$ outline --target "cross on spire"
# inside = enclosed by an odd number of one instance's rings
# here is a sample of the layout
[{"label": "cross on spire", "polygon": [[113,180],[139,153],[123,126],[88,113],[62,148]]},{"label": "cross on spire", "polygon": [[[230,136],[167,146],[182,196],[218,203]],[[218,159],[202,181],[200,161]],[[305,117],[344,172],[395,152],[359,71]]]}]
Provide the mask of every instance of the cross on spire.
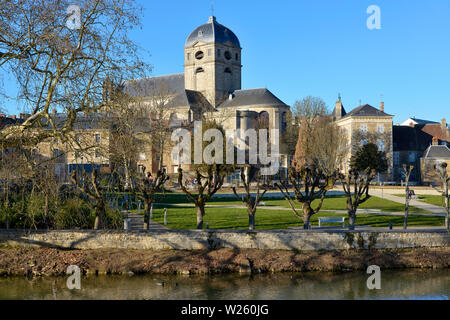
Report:
[{"label": "cross on spire", "polygon": [[211,2],[211,16],[214,16],[214,4],[215,3]]}]

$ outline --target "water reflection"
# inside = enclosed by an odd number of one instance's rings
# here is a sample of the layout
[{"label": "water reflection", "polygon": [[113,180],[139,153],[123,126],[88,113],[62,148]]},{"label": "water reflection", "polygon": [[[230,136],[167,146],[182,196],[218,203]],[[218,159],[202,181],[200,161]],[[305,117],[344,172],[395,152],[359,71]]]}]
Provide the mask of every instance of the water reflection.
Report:
[{"label": "water reflection", "polygon": [[135,276],[91,276],[82,278],[82,289],[71,291],[66,288],[66,278],[0,278],[0,299],[155,299],[231,299],[235,300],[248,299],[252,300],[267,299],[280,299],[284,300],[293,299],[442,299],[450,299],[450,270],[438,270],[381,271],[382,290],[367,290],[366,283],[368,275],[363,272],[335,274],[331,273],[268,274],[251,276],[233,275],[201,276],[165,276],[157,275]]}]

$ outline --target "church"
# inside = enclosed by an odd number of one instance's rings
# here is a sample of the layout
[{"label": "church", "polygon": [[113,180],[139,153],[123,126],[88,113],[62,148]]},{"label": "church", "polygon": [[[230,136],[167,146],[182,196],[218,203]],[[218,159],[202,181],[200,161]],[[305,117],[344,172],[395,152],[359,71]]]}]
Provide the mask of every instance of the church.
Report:
[{"label": "church", "polygon": [[[184,73],[167,75],[128,81],[123,84],[123,89],[128,95],[142,103],[150,105],[155,102],[155,97],[170,96],[164,103],[164,108],[171,110],[171,123],[191,123],[207,112],[226,129],[236,130],[241,129],[246,130],[254,127],[257,122],[263,119],[267,124],[268,129],[278,129],[281,137],[286,125],[287,114],[291,108],[287,105],[266,88],[242,89],[242,49],[239,39],[230,29],[219,23],[215,17],[211,16],[205,24],[199,26],[189,34],[184,45]],[[176,173],[179,165],[170,161],[170,157],[165,156],[163,164],[149,163],[143,160],[148,158],[143,155],[141,164],[154,170],[157,165],[164,168],[169,173]],[[280,143],[280,167],[282,172],[287,172],[287,155]]]}]

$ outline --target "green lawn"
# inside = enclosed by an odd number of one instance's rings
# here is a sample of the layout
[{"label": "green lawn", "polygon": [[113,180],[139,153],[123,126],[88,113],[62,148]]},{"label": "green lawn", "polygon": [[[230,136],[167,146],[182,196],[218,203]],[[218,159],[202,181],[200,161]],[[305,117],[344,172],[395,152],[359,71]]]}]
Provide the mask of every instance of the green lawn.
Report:
[{"label": "green lawn", "polygon": [[[248,229],[248,217],[245,209],[225,208],[207,208],[204,223],[209,222],[211,229]],[[297,218],[291,211],[271,210],[258,210],[256,214],[256,229],[285,229],[289,227],[302,226],[302,221]],[[196,225],[196,220],[195,209],[191,207],[168,207],[168,227],[174,229],[195,229]],[[376,227],[388,227],[391,220],[394,226],[403,226],[403,216],[370,215],[364,214],[357,215],[357,225],[364,225]],[[444,224],[444,217],[422,216],[410,216],[408,226],[439,226]],[[163,224],[163,206],[155,206],[153,220],[159,223]],[[312,225],[317,227],[318,223],[317,218],[327,216],[346,216],[346,214],[339,214],[322,212],[312,217]]]},{"label": "green lawn", "polygon": [[[381,209],[382,212],[404,212],[404,205],[385,199],[374,197],[372,197],[358,208],[363,209]],[[321,210],[346,210],[346,200],[345,196],[330,196],[325,199]],[[189,202],[186,196],[182,194],[169,194],[163,199],[157,201],[161,203],[176,204],[190,203]],[[206,204],[215,205],[243,205],[243,203],[234,198],[214,197]],[[286,208],[290,208],[290,207],[287,201],[283,199],[275,200],[267,200],[263,199],[262,202],[264,202],[266,206],[277,206]],[[415,213],[427,213],[427,211],[414,207],[410,207],[410,212]],[[313,206],[318,205],[318,200],[313,202]],[[301,208],[301,204],[296,204],[296,208]]]}]

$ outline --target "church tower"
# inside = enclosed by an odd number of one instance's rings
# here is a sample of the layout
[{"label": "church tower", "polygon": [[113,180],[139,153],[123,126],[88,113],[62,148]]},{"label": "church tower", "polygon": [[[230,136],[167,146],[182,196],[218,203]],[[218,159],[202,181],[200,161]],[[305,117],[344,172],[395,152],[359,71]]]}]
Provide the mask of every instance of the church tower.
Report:
[{"label": "church tower", "polygon": [[240,43],[236,35],[230,30],[217,22],[215,17],[211,16],[206,24],[200,26],[193,31],[186,40],[185,47],[185,89],[201,92],[211,104],[214,107],[218,106],[231,92],[241,89],[241,50]]}]

